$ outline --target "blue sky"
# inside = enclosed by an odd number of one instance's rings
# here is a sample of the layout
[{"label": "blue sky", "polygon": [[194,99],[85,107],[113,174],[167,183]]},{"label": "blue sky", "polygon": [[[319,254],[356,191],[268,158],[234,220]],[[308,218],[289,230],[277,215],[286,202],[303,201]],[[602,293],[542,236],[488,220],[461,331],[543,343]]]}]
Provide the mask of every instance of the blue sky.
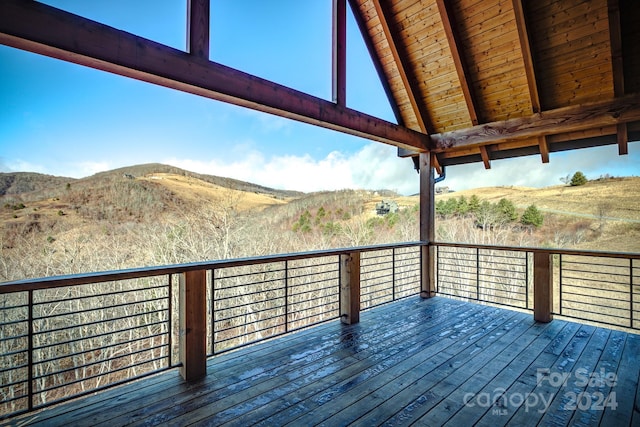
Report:
[{"label": "blue sky", "polygon": [[[418,191],[418,178],[410,160],[396,158],[394,147],[191,95],[6,47],[0,46],[0,171],[31,171],[78,178],[121,166],[153,162],[167,163],[197,172],[236,178],[272,187],[309,191],[349,188],[390,188],[409,195]],[[331,97],[331,0],[288,1],[284,0],[219,0],[212,2],[211,59],[221,63],[326,99]],[[614,175],[640,175],[640,144],[630,143],[628,156],[618,156],[616,146],[551,155],[551,163],[543,165],[537,156],[519,160],[515,169],[514,160],[494,161],[489,172],[480,164],[448,168],[445,184],[457,189],[489,185],[516,185],[539,186],[559,184],[559,178],[580,169],[591,179],[606,173]],[[186,0],[112,0],[108,1],[46,0],[48,4],[179,49],[184,49],[186,29]],[[347,106],[391,121],[395,121],[355,24],[349,16],[347,47],[348,57]]]}]

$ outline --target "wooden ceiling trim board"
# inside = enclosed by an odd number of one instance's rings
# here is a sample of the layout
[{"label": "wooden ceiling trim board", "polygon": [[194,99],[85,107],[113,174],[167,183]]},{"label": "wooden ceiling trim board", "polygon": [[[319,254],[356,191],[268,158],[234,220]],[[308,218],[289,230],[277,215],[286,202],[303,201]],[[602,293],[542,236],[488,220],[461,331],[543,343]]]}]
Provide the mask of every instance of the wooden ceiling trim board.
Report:
[{"label": "wooden ceiling trim board", "polygon": [[461,54],[460,48],[459,37],[456,31],[455,18],[450,10],[447,6],[444,0],[436,0],[438,8],[455,67],[459,82],[471,121],[473,125],[477,125],[479,121],[473,92],[469,83],[469,75],[465,61]]},{"label": "wooden ceiling trim board", "polygon": [[591,49],[595,46],[603,44],[608,48],[609,46],[609,33],[608,28],[602,28],[600,31],[587,34],[585,36],[566,41],[561,38],[555,38],[547,42],[544,47],[540,47],[537,51],[541,56],[558,54],[558,49],[574,52],[583,49]]},{"label": "wooden ceiling trim board", "polygon": [[436,15],[437,13],[435,6],[432,2],[427,4],[420,1],[405,1],[398,4],[393,12],[393,17],[396,22],[404,22],[411,23],[418,22],[428,16]]},{"label": "wooden ceiling trim board", "polygon": [[425,28],[434,25],[439,18],[437,9],[433,3],[425,5],[423,1],[418,0],[413,3],[419,9],[411,14],[398,10],[390,11],[391,15],[388,17],[398,23],[398,35],[403,37],[414,33],[419,30],[420,27]]},{"label": "wooden ceiling trim board", "polygon": [[426,109],[419,100],[417,96],[417,84],[414,77],[410,74],[410,70],[404,60],[405,56],[399,52],[397,42],[397,37],[394,33],[391,23],[386,20],[389,13],[379,0],[372,0],[390,49],[395,61],[397,69],[399,70],[405,89],[413,109],[416,119],[421,131],[428,134],[433,132],[433,126],[427,121],[428,115]]},{"label": "wooden ceiling trim board", "polygon": [[480,145],[524,138],[537,138],[541,136],[582,130],[640,120],[640,94],[632,94],[624,97],[560,108],[546,111],[526,117],[515,118],[476,126],[466,129],[429,135],[435,151],[442,151],[456,147],[471,145]]},{"label": "wooden ceiling trim board", "polygon": [[188,0],[187,5],[187,52],[200,58],[207,60],[209,59],[210,33],[210,0]]},{"label": "wooden ceiling trim board", "polygon": [[479,147],[473,147],[467,149],[452,151],[443,152],[438,154],[441,159],[448,159],[467,156],[472,155],[479,155],[480,153]]},{"label": "wooden ceiling trim board", "polygon": [[563,0],[542,1],[539,0],[535,1],[528,1],[527,7],[531,14],[531,18],[537,20],[545,20],[548,24],[549,29],[562,29],[577,24],[582,26],[589,16],[598,14],[606,4],[606,0],[573,0],[569,1]]},{"label": "wooden ceiling trim board", "polygon": [[194,57],[187,53],[52,7],[38,2],[15,0],[3,0],[0,4],[0,43],[21,49],[171,88],[281,116],[393,145],[426,152],[429,141],[426,135],[333,103],[222,65]]},{"label": "wooden ceiling trim board", "polygon": [[346,0],[333,0],[333,6],[332,11],[333,15],[332,30],[332,98],[333,102],[341,106],[346,106]]},{"label": "wooden ceiling trim board", "polygon": [[[624,78],[624,68],[622,50],[622,43],[621,20],[620,15],[619,0],[607,0],[608,8],[609,30],[611,52],[611,64],[613,77],[614,93],[616,97],[623,96],[625,91]],[[617,125],[617,139],[619,155],[628,155],[628,132],[626,123],[621,123]]]},{"label": "wooden ceiling trim board", "polygon": [[551,144],[553,143],[564,142],[579,139],[583,139],[602,136],[607,135],[612,135],[616,134],[617,130],[617,125],[610,126],[598,127],[590,129],[578,131],[549,135],[546,140]]},{"label": "wooden ceiling trim board", "polygon": [[479,147],[479,148],[482,160],[484,164],[485,169],[489,169],[491,168],[491,164],[487,146],[483,145]]},{"label": "wooden ceiling trim board", "polygon": [[539,145],[538,139],[524,139],[526,140],[521,140],[505,142],[500,143],[492,145],[493,151],[501,151],[517,149],[529,147],[535,147]]}]

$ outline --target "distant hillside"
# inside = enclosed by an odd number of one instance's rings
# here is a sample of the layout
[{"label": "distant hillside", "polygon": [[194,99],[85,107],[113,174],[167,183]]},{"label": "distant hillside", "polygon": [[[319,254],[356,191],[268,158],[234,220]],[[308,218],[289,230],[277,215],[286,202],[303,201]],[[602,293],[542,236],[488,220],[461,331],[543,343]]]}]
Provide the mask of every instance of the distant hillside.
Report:
[{"label": "distant hillside", "polygon": [[84,179],[88,180],[95,179],[102,179],[108,177],[129,175],[137,178],[155,174],[170,174],[194,178],[222,187],[241,191],[259,193],[265,194],[277,197],[299,197],[305,193],[295,191],[274,189],[256,184],[229,178],[197,173],[189,171],[173,166],[155,163],[150,163],[120,168],[104,172],[101,172]]},{"label": "distant hillside", "polygon": [[[419,236],[418,196],[401,196],[389,191],[346,190],[303,193],[277,190],[237,180],[195,173],[166,165],[146,164],[113,170],[78,179],[23,173],[1,175],[4,193],[0,198],[0,281],[51,275],[241,257],[418,240]],[[640,252],[640,178],[611,178],[577,187],[559,186],[544,188],[503,187],[483,188],[437,195],[436,200],[456,202],[463,196],[468,200],[473,196],[488,204],[497,204],[502,197],[515,204],[518,218],[528,205],[535,204],[544,214],[544,223],[537,229],[521,228],[519,218],[502,227],[479,227],[471,215],[438,213],[436,221],[436,238],[441,241]],[[376,205],[384,199],[400,209],[385,216],[376,215]]]},{"label": "distant hillside", "polygon": [[25,172],[16,172],[14,173],[0,173],[0,196],[9,195],[17,195],[25,193],[45,190],[62,186],[69,182],[75,181],[76,179],[35,173]]},{"label": "distant hillside", "polygon": [[[79,179],[26,172],[0,173],[0,196],[9,195],[23,195],[27,193],[44,193],[57,190],[64,189],[68,183],[84,187],[92,187],[111,180],[127,176],[137,178],[155,174],[170,174],[194,178],[225,188],[241,191],[250,192],[284,198],[299,197],[305,193],[295,191],[275,189],[235,179],[204,174],[200,174],[164,164],[150,163],[125,167],[98,173],[91,176]],[[41,195],[43,197],[55,196],[53,194]],[[35,194],[30,199],[37,198],[39,194]]]},{"label": "distant hillside", "polygon": [[508,199],[522,209],[533,203],[542,210],[557,213],[588,215],[634,220],[640,220],[640,177],[623,177],[589,181],[585,185],[577,186],[560,185],[541,188],[518,187],[514,186],[486,187],[436,195],[437,200],[445,200],[462,196],[468,198],[474,195],[481,199],[491,202],[497,202],[502,198]]}]

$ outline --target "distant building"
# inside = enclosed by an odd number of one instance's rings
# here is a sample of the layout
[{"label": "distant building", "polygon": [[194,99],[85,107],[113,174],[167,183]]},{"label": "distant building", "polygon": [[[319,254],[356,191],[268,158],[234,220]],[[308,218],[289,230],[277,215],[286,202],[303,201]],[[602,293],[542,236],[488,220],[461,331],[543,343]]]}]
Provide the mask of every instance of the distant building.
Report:
[{"label": "distant building", "polygon": [[382,216],[391,213],[395,213],[399,210],[397,203],[394,201],[388,201],[382,200],[382,201],[376,204],[376,214]]}]

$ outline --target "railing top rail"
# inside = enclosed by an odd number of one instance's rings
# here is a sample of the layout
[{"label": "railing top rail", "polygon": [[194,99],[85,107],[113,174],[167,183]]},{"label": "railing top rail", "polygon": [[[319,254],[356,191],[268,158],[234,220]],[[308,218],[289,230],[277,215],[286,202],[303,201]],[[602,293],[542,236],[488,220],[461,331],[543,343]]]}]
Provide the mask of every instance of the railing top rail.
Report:
[{"label": "railing top rail", "polygon": [[0,294],[33,290],[98,283],[113,281],[182,273],[190,271],[216,269],[295,260],[319,257],[341,255],[353,252],[364,252],[416,246],[424,246],[429,243],[422,241],[397,243],[367,246],[321,250],[296,253],[282,254],[222,260],[207,261],[172,265],[143,267],[111,271],[96,272],[20,280],[0,283]]},{"label": "railing top rail", "polygon": [[503,246],[453,242],[429,242],[430,246],[458,247],[469,248],[504,250],[526,252],[546,252],[554,254],[571,255],[579,255],[586,256],[634,259],[640,259],[640,253],[617,252],[586,250],[581,250],[554,248],[530,247]]}]

